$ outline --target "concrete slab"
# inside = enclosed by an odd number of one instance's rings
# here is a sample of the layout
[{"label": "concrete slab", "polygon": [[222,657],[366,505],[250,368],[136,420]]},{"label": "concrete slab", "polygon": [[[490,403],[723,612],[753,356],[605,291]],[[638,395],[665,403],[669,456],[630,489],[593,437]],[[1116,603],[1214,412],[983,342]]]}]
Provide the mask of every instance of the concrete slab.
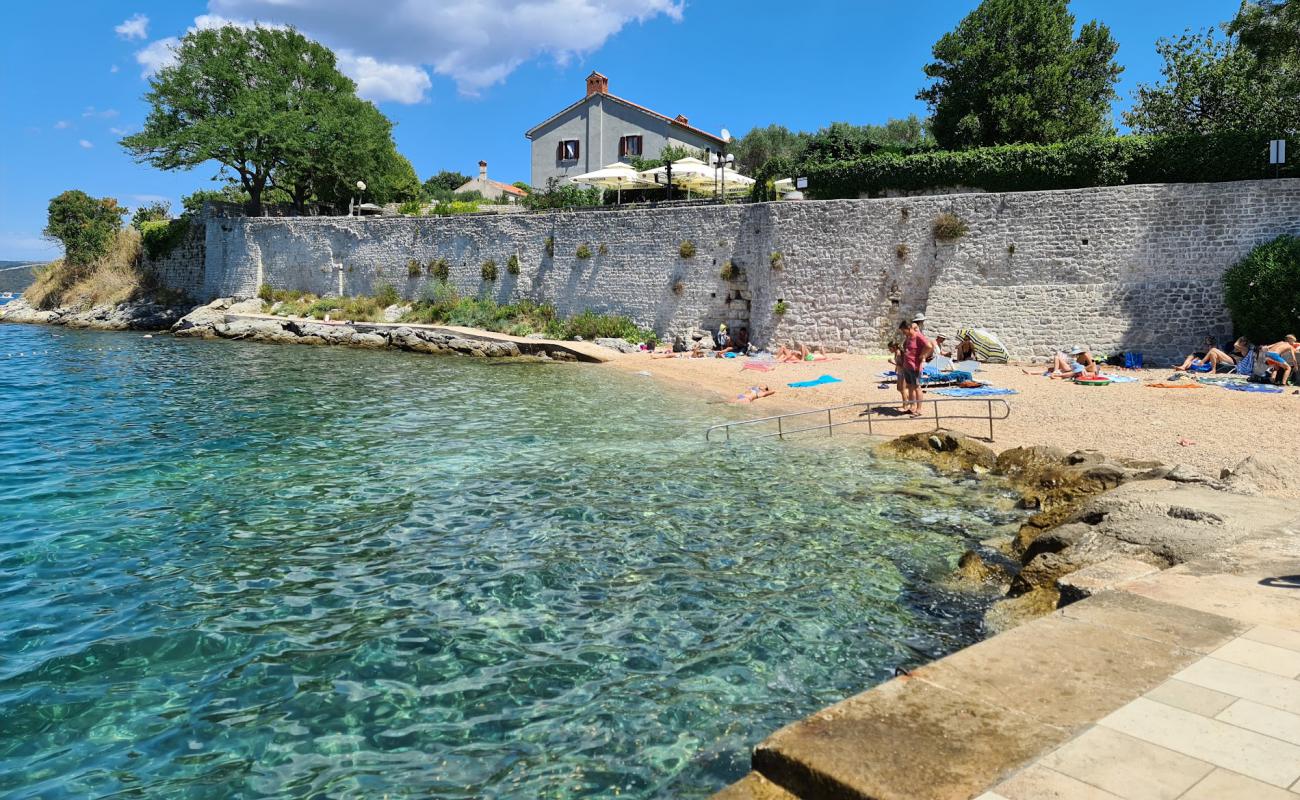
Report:
[{"label": "concrete slab", "polygon": [[1172,677],[1182,681],[1270,706],[1295,714],[1300,714],[1300,682],[1240,665],[1205,657]]},{"label": "concrete slab", "polygon": [[1186,793],[1180,800],[1296,800],[1297,795],[1227,770],[1218,769]]},{"label": "concrete slab", "polygon": [[1187,756],[1104,727],[1093,727],[1074,740],[1039,760],[1037,764],[1107,791],[1126,800],[1174,800],[1215,769],[1212,764]]},{"label": "concrete slab", "polygon": [[[1300,653],[1300,631],[1277,628],[1269,626],[1257,626],[1242,635],[1248,639],[1288,649]],[[1296,625],[1300,628],[1300,619]]]},{"label": "concrete slab", "polygon": [[1056,582],[1062,605],[1067,605],[1116,587],[1127,581],[1146,576],[1158,572],[1158,568],[1146,562],[1127,557],[1115,556],[1060,577]]},{"label": "concrete slab", "polygon": [[1061,610],[1060,614],[1068,618],[1118,629],[1142,637],[1207,654],[1250,628],[1249,623],[1121,591],[1098,593],[1085,603],[1073,604]]},{"label": "concrete slab", "polygon": [[751,771],[743,778],[713,795],[711,800],[800,800],[799,798],[769,780],[760,773]]},{"label": "concrete slab", "polygon": [[967,698],[914,678],[897,678],[781,729],[759,745],[753,755],[754,768],[802,798],[834,797],[867,800],[966,800],[993,784],[999,775],[1063,741],[1069,735],[1064,730],[1039,723],[1013,711]]},{"label": "concrete slab", "polygon": [[1047,797],[1056,800],[1125,800],[1124,798],[1087,783],[1037,764],[1035,764],[996,787],[996,791],[1010,800],[1042,800]]},{"label": "concrete slab", "polygon": [[1195,714],[1140,698],[1104,718],[1098,724],[1163,747],[1245,775],[1273,786],[1285,788],[1300,778],[1300,747]]},{"label": "concrete slab", "polygon": [[1213,717],[1238,700],[1235,696],[1177,680],[1171,679],[1144,695],[1148,699],[1208,717]]},{"label": "concrete slab", "polygon": [[1211,653],[1215,658],[1290,678],[1300,677],[1300,652],[1244,638],[1240,638],[1229,642]]},{"label": "concrete slab", "polygon": [[[1201,657],[1198,652],[1114,627],[1077,620],[1055,614],[1024,625],[912,672],[913,676],[935,684],[968,698],[1033,717],[1044,724],[1074,731],[1159,685],[1175,672]],[[1094,619],[1105,620],[1105,612],[1098,610]]]},{"label": "concrete slab", "polygon": [[1300,590],[1271,586],[1260,582],[1268,580],[1268,575],[1193,574],[1185,565],[1124,584],[1124,591],[1153,599],[1243,621],[1252,625],[1266,625],[1284,629],[1293,628],[1300,619]]},{"label": "concrete slab", "polygon": [[1300,746],[1300,714],[1294,714],[1248,700],[1242,698],[1215,716],[1218,720]]}]

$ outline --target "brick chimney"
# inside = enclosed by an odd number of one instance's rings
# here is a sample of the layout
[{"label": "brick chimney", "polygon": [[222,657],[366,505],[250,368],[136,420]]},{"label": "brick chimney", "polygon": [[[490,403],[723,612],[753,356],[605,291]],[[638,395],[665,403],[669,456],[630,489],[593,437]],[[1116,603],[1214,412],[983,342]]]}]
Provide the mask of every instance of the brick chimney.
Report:
[{"label": "brick chimney", "polygon": [[675,117],[675,121],[683,125],[689,125],[689,119],[684,115],[680,114]]},{"label": "brick chimney", "polygon": [[479,164],[479,180],[485,183],[487,180],[487,162],[484,160],[480,160]]},{"label": "brick chimney", "polygon": [[586,78],[587,97],[596,94],[608,94],[608,78],[598,72],[594,72]]}]

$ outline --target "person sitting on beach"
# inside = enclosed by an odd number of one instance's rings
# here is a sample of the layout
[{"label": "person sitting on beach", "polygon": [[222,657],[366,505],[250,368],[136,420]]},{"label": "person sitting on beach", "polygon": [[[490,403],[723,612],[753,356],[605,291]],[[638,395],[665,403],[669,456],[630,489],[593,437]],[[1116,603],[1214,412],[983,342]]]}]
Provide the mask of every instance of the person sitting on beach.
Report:
[{"label": "person sitting on beach", "polygon": [[936,356],[949,358],[953,358],[954,352],[951,345],[946,344],[946,337],[941,334],[934,335],[933,344],[934,350],[932,358]]},{"label": "person sitting on beach", "polygon": [[1238,358],[1246,356],[1251,349],[1251,345],[1245,337],[1240,337],[1233,343],[1233,350],[1236,356],[1230,355],[1215,346],[1212,339],[1206,341],[1206,350],[1202,353],[1189,355],[1182,365],[1173,367],[1177,371],[1210,372],[1229,372],[1235,369]]},{"label": "person sitting on beach", "polygon": [[1081,346],[1076,346],[1071,351],[1068,357],[1064,352],[1058,352],[1055,357],[1052,368],[1044,374],[1053,379],[1060,378],[1071,379],[1083,376],[1100,374],[1100,368],[1087,349]]},{"label": "person sitting on beach", "polygon": [[749,333],[747,327],[742,326],[738,330],[736,335],[733,339],[731,345],[731,350],[740,355],[746,355],[749,350]]},{"label": "person sitting on beach", "polygon": [[758,399],[776,394],[767,386],[751,386],[747,391],[739,395],[730,402],[739,403],[751,403]]},{"label": "person sitting on beach", "polygon": [[714,349],[719,352],[725,352],[730,351],[731,341],[726,324],[724,323],[719,326],[719,330]]},{"label": "person sitting on beach", "polygon": [[964,361],[975,360],[975,352],[973,342],[969,335],[960,335],[952,360],[959,362]]},{"label": "person sitting on beach", "polygon": [[1264,348],[1263,353],[1270,377],[1275,384],[1286,385],[1297,366],[1297,359],[1300,352],[1295,335],[1287,335],[1284,340]]}]

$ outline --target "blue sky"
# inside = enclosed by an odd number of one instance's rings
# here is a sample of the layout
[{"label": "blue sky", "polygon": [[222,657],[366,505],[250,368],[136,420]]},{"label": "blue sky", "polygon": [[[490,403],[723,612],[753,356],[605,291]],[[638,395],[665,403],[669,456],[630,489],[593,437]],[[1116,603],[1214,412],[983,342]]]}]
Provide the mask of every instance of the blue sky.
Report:
[{"label": "blue sky", "polygon": [[[169,43],[192,27],[251,20],[292,24],[338,51],[341,66],[395,123],[396,143],[423,178],[444,168],[471,174],[484,158],[494,179],[527,181],[529,152],[523,131],[582,96],[584,76],[595,68],[610,77],[610,91],[671,116],[685,113],[696,127],[740,135],[754,126],[775,122],[809,131],[837,120],[873,124],[926,110],[915,98],[933,43],[978,4],[975,0],[833,2],[829,0],[488,0],[250,0],[83,2],[4,4],[0,82],[0,260],[50,258],[59,251],[40,237],[48,199],[69,187],[117,198],[128,207],[163,198],[179,209],[179,196],[212,184],[215,167],[169,174],[133,163],[115,141],[138,128],[146,114],[144,73],[166,61]],[[1116,111],[1128,106],[1134,86],[1158,78],[1157,38],[1222,22],[1234,15],[1238,0],[1074,0],[1070,8],[1080,22],[1095,18],[1107,23],[1120,44],[1117,60],[1125,66]]]}]

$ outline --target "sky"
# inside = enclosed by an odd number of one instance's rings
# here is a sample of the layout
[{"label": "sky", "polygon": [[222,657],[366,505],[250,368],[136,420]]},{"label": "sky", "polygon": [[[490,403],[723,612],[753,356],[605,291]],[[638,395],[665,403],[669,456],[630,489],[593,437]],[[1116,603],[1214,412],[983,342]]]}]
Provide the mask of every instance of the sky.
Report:
[{"label": "sky", "polygon": [[[974,0],[556,0],[76,0],[44,3],[4,3],[0,23],[0,260],[42,260],[59,256],[59,249],[41,237],[48,200],[68,188],[114,197],[129,208],[163,199],[179,212],[179,197],[201,188],[218,188],[215,164],[184,172],[162,172],[134,162],[116,142],[139,128],[147,114],[147,77],[168,62],[171,46],[190,29],[233,23],[289,24],[336,50],[341,67],[393,122],[397,145],[423,179],[445,168],[473,175],[481,158],[489,163],[489,177],[507,182],[529,179],[529,144],[523,132],[584,95],[584,77],[594,69],[610,77],[610,92],[671,116],[685,113],[696,127],[739,136],[753,127],[779,123],[796,130],[815,130],[832,122],[875,123],[927,111],[915,97],[934,43],[978,4]],[[1221,23],[1234,15],[1239,0],[1073,0],[1070,7],[1079,24],[1095,18],[1108,25],[1120,46],[1116,59],[1124,68],[1115,113],[1129,106],[1135,86],[1159,79],[1156,39]]]}]

